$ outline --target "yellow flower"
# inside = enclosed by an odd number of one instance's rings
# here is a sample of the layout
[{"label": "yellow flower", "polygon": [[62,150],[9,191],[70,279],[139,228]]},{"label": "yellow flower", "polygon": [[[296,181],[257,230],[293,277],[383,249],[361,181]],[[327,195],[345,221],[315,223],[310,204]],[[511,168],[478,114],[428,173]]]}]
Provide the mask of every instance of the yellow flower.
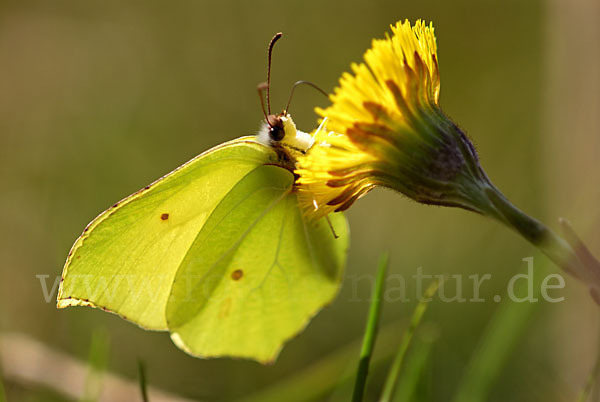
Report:
[{"label": "yellow flower", "polygon": [[427,26],[420,20],[413,26],[407,21],[392,26],[392,35],[380,40],[374,40],[371,48],[364,55],[365,63],[351,65],[353,74],[345,73],[330,99],[333,104],[325,109],[316,109],[322,118],[321,125],[313,134],[313,144],[305,154],[299,155],[296,165],[296,187],[302,209],[309,219],[317,219],[331,212],[344,210],[377,185],[391,188],[421,203],[458,207],[474,211],[493,218],[514,230],[535,245],[560,267],[588,285],[595,301],[600,305],[600,263],[567,225],[563,223],[568,243],[540,222],[524,213],[510,203],[491,182],[480,165],[475,148],[460,128],[444,115],[438,104],[440,86],[436,42],[432,25]]},{"label": "yellow flower", "polygon": [[376,186],[385,186],[401,192],[411,198],[424,203],[457,206],[483,212],[463,196],[464,190],[471,191],[471,181],[487,181],[479,168],[474,148],[460,129],[444,115],[438,105],[440,86],[436,40],[433,27],[419,20],[412,27],[409,21],[392,26],[392,35],[380,40],[374,40],[371,47],[364,55],[365,63],[351,65],[353,74],[345,73],[330,98],[332,105],[325,109],[316,109],[323,118],[321,126],[314,133],[314,144],[305,155],[298,159],[296,174],[299,198],[306,215],[311,218],[319,218],[331,212],[347,209],[353,202]]}]

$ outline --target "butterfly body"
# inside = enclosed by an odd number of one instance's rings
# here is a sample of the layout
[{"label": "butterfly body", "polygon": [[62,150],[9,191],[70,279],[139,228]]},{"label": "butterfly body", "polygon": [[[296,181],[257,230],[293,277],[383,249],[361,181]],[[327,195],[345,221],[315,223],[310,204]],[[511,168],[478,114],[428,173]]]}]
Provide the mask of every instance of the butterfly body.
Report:
[{"label": "butterfly body", "polygon": [[262,143],[271,147],[279,154],[286,168],[292,171],[296,169],[296,161],[298,156],[307,152],[314,143],[312,136],[307,133],[297,129],[290,115],[285,112],[283,112],[278,115],[269,115],[262,125],[257,135],[257,140]]}]

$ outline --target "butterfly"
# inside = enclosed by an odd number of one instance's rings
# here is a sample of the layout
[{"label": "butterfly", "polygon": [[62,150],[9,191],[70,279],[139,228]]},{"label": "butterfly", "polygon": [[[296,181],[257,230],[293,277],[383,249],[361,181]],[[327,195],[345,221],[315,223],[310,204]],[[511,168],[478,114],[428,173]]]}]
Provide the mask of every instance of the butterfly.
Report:
[{"label": "butterfly", "polygon": [[314,315],[334,298],[340,286],[348,245],[348,231],[346,219],[342,213],[329,214],[326,220],[308,221],[299,208],[294,172],[296,155],[310,149],[312,137],[297,129],[287,109],[276,115],[270,113],[269,93],[271,52],[279,34],[269,44],[269,71],[266,85],[268,113],[262,108],[266,118],[258,135],[238,138],[210,149],[104,211],[87,226],[70,251],[63,272],[58,293],[57,307],[92,306],[114,313],[148,330],[168,331],[174,343],[185,352],[198,357],[240,357],[266,363],[274,361],[284,343],[303,329]]}]

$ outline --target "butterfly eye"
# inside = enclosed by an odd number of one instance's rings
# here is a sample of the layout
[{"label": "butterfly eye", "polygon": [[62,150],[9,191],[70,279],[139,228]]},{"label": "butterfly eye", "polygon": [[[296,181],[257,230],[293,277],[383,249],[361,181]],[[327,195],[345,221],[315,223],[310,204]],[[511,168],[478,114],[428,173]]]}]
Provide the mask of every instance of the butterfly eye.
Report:
[{"label": "butterfly eye", "polygon": [[269,134],[271,140],[276,141],[280,141],[284,138],[285,134],[284,130],[282,127],[276,126],[272,126],[274,127],[270,127]]},{"label": "butterfly eye", "polygon": [[280,141],[284,138],[285,132],[283,122],[281,116],[271,114],[273,115],[268,115],[267,119],[267,123],[269,126],[269,136],[272,141]]}]

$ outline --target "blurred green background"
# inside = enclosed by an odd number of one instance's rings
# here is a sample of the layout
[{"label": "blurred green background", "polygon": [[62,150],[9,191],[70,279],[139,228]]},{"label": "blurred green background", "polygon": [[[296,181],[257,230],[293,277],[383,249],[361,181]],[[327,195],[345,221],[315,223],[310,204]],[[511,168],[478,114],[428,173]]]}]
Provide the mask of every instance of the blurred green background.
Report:
[{"label": "blurred green background", "polygon": [[[600,175],[598,39],[597,1],[488,0],[240,2],[208,1],[1,0],[0,5],[0,265],[0,332],[24,334],[63,354],[87,361],[94,332],[109,338],[107,371],[136,381],[138,359],[144,360],[150,385],[183,397],[214,402],[246,397],[312,371],[333,353],[340,353],[350,371],[357,359],[358,348],[343,349],[361,337],[369,302],[370,282],[360,276],[373,275],[380,251],[391,251],[390,275],[405,277],[409,302],[387,301],[382,326],[398,324],[393,350],[416,303],[411,277],[419,267],[427,274],[493,275],[480,289],[486,303],[432,303],[425,319],[427,336],[436,340],[420,386],[419,401],[451,401],[499,304],[491,297],[504,294],[510,276],[525,271],[523,258],[535,255],[537,272],[559,272],[517,235],[489,220],[464,211],[419,205],[391,192],[376,189],[347,212],[352,232],[346,278],[338,299],[319,314],[302,334],[288,343],[274,366],[264,366],[248,361],[193,359],[176,348],[165,333],[148,333],[115,316],[87,308],[55,309],[55,295],[46,303],[38,275],[48,275],[47,286],[51,288],[71,246],[86,224],[104,209],[210,147],[230,139],[255,132],[262,117],[255,86],[266,79],[266,44],[277,30],[285,34],[273,53],[272,103],[276,111],[283,108],[293,81],[307,79],[330,91],[351,62],[360,60],[372,38],[381,38],[395,20],[421,18],[434,21],[439,47],[442,108],[469,134],[478,147],[484,168],[515,205],[555,226],[557,216],[567,216],[596,253],[600,253]],[[568,277],[566,289],[552,293],[565,301],[523,306],[528,312],[514,344],[507,344],[499,374],[493,376],[485,401],[574,401],[594,363],[598,334],[597,311],[583,287]],[[3,380],[8,400],[62,400],[64,396],[11,375],[5,359]],[[323,96],[307,87],[298,89],[290,110],[299,128],[309,132],[316,125],[315,106],[328,104]],[[347,400],[347,390],[335,371],[316,379],[332,389],[317,400]],[[378,348],[382,363],[374,366],[366,400],[376,400],[391,352]],[[306,399],[300,390],[279,400],[306,400],[311,392],[306,386]],[[39,373],[62,370],[59,364],[41,369]],[[473,296],[465,281],[465,297]]]}]

